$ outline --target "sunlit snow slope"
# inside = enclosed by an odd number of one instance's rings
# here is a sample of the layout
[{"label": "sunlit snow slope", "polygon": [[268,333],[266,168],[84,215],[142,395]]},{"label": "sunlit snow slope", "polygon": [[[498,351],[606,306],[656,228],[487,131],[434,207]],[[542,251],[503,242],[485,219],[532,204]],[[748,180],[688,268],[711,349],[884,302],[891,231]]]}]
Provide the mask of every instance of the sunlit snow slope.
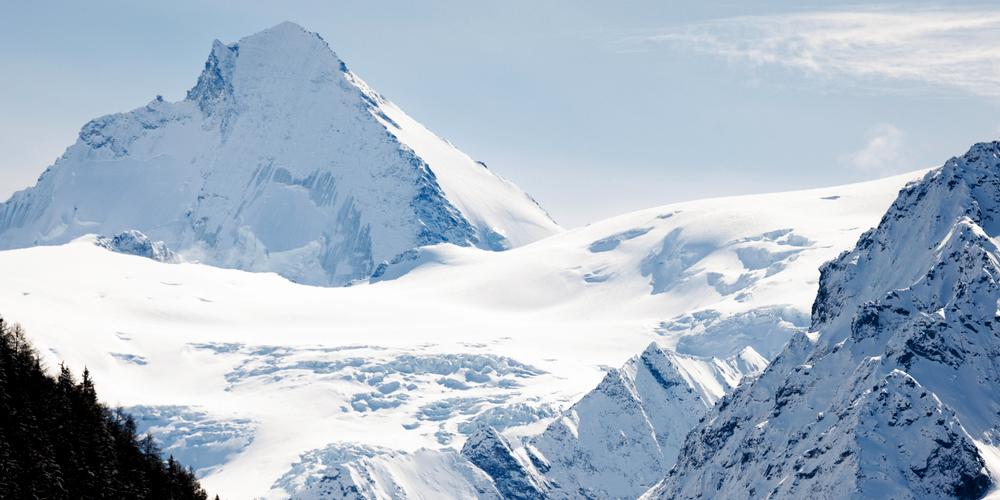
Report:
[{"label": "sunlit snow slope", "polygon": [[[863,184],[797,192],[715,199],[671,205],[624,215],[501,253],[445,244],[428,247],[385,269],[380,282],[341,288],[323,288],[294,284],[274,274],[258,274],[187,263],[173,264],[107,251],[88,236],[68,244],[0,252],[0,308],[7,319],[21,322],[52,364],[64,359],[76,371],[88,366],[108,402],[132,408],[174,454],[197,466],[207,487],[232,497],[283,496],[311,475],[349,458],[368,460],[350,470],[366,470],[385,485],[418,480],[420,474],[410,473],[421,448],[460,448],[471,433],[490,425],[512,436],[536,432],[601,381],[609,367],[618,367],[653,341],[684,354],[730,358],[748,346],[770,359],[790,336],[806,327],[821,265],[852,246],[862,231],[875,225],[911,174]],[[464,488],[479,488],[488,478],[451,455],[435,454],[432,463]],[[401,454],[403,461],[381,462],[387,454]]]},{"label": "sunlit snow slope", "polygon": [[852,249],[823,266],[808,334],[798,334],[757,380],[743,385],[719,404],[688,434],[674,468],[647,498],[742,498],[796,499],[811,495],[817,498],[981,498],[990,491],[996,497],[1000,467],[998,442],[1000,405],[1000,327],[997,323],[1000,284],[1000,142],[979,143],[902,191],[876,227],[862,235]]},{"label": "sunlit snow slope", "polygon": [[558,232],[559,228],[527,194],[432,133],[366,85],[332,51],[322,38],[288,22],[227,45],[216,41],[197,83],[180,102],[167,102],[158,97],[142,108],[93,120],[82,128],[78,139],[40,178],[36,186],[17,193],[0,207],[0,249],[65,243],[85,234],[112,235],[134,229],[163,242],[190,261],[253,271],[272,271],[299,283],[339,286],[368,276],[382,263],[420,246],[445,242],[493,250],[506,250]]}]

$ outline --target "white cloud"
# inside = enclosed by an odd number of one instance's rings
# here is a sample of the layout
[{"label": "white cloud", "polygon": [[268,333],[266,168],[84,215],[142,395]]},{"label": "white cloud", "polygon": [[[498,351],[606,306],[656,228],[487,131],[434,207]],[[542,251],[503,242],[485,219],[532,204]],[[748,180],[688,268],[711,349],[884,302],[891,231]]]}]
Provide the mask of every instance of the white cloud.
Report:
[{"label": "white cloud", "polygon": [[668,43],[719,55],[734,60],[766,65],[779,65],[821,76],[902,80],[959,90],[980,95],[1000,96],[1000,9],[986,10],[922,10],[905,12],[882,10],[850,11],[831,11],[728,18],[677,27],[654,35],[629,39],[633,43]]},{"label": "white cloud", "polygon": [[905,162],[905,134],[894,125],[885,123],[875,126],[868,132],[865,145],[859,150],[841,158],[842,161],[860,170],[873,171],[882,171],[891,170],[898,167]]}]

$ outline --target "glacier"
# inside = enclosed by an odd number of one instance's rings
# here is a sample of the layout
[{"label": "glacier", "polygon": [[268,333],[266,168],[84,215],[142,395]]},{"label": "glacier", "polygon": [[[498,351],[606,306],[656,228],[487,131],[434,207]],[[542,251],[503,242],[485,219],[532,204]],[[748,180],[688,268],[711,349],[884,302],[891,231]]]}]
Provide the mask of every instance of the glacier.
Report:
[{"label": "glacier", "polygon": [[168,102],[158,96],[142,108],[95,119],[82,127],[77,141],[42,174],[35,186],[16,193],[0,207],[0,249],[65,243],[86,234],[114,235],[135,229],[163,243],[188,260],[241,270],[275,272],[300,284],[343,285],[370,276],[379,265],[415,248],[444,242],[492,250],[509,250],[562,230],[526,193],[419,124],[353,74],[320,36],[292,23],[283,23],[229,45],[216,41],[200,76],[183,101]]},{"label": "glacier", "polygon": [[1000,296],[1000,143],[982,143],[941,167],[864,183],[790,192],[698,200],[641,210],[570,230],[562,230],[529,195],[417,123],[355,75],[320,36],[289,22],[230,43],[214,42],[199,80],[178,103],[156,98],[142,108],[93,120],[81,129],[78,140],[30,187],[0,205],[0,302],[5,319],[23,323],[47,364],[89,369],[107,402],[129,408],[170,453],[185,459],[213,493],[239,498],[621,498],[978,497],[995,492],[1000,476],[997,307]]},{"label": "glacier", "polygon": [[[155,416],[149,429],[202,470],[203,485],[226,496],[279,498],[321,496],[342,487],[357,490],[362,498],[499,496],[498,481],[461,454],[468,443],[490,443],[480,437],[502,438],[516,462],[549,496],[599,490],[574,466],[607,468],[608,486],[635,493],[661,479],[683,447],[684,425],[694,425],[739,378],[757,372],[736,358],[753,350],[766,360],[808,327],[809,312],[819,284],[819,267],[853,245],[884,214],[900,188],[922,172],[867,183],[810,190],[694,201],[652,208],[600,221],[501,252],[446,243],[418,248],[414,258],[386,266],[385,279],[362,280],[349,287],[309,287],[273,273],[253,273],[195,262],[163,263],[142,256],[106,251],[90,235],[62,244],[0,251],[0,302],[5,319],[22,323],[50,366],[88,367],[105,400]],[[664,258],[663,247],[697,249],[702,258],[679,263]],[[665,390],[637,355],[648,350],[647,357],[669,387]],[[619,462],[629,456],[647,466],[636,472]],[[622,427],[600,425],[605,416],[621,419]],[[450,495],[433,485],[451,484]],[[199,440],[183,441],[181,432]]]}]

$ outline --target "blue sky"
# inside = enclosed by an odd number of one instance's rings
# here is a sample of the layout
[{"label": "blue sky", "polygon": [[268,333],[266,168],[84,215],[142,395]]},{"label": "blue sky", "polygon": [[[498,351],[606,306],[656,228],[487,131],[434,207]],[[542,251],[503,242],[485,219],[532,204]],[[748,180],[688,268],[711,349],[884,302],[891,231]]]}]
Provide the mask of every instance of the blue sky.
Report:
[{"label": "blue sky", "polygon": [[975,142],[1000,137],[1000,9],[987,2],[893,3],[806,1],[502,1],[193,1],[74,1],[4,2],[0,12],[0,198],[26,186],[74,140],[80,126],[92,118],[141,106],[158,94],[177,100],[193,85],[215,38],[228,42],[289,19],[321,34],[357,74],[432,130],[526,189],[560,222],[571,227],[637,209],[694,198],[840,184],[938,165]]}]

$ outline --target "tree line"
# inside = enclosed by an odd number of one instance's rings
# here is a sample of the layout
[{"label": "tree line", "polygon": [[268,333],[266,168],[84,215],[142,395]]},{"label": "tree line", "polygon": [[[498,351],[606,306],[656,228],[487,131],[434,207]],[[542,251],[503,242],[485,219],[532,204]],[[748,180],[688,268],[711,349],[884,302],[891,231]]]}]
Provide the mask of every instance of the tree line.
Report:
[{"label": "tree line", "polygon": [[164,461],[161,449],[150,435],[138,436],[135,419],[120,409],[111,409],[99,402],[93,381],[86,368],[78,382],[68,368],[62,365],[56,378],[47,375],[41,360],[19,325],[7,323],[0,317],[0,498],[23,499],[106,499],[205,500],[207,496],[190,468],[186,468],[170,457]]}]

